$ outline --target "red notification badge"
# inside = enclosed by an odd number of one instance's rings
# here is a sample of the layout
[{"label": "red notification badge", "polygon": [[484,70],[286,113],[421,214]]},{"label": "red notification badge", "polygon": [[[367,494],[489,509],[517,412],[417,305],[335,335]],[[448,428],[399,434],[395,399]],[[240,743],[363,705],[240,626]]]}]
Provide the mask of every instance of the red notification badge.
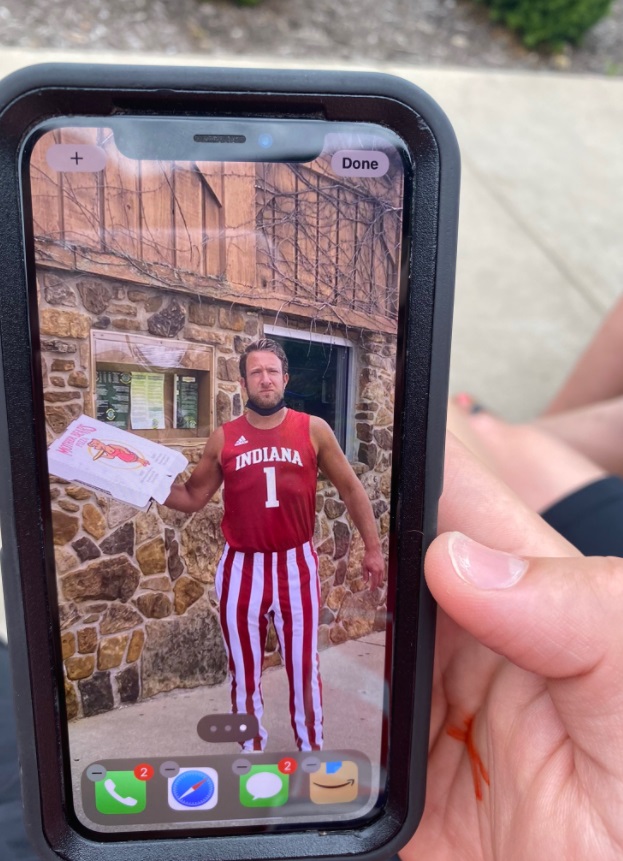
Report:
[{"label": "red notification badge", "polygon": [[283,757],[278,763],[278,770],[285,775],[289,775],[294,773],[297,768],[297,764],[296,760],[290,757]]},{"label": "red notification badge", "polygon": [[138,780],[147,781],[151,779],[154,775],[154,768],[150,765],[145,763],[141,763],[135,767],[133,771],[134,775]]}]

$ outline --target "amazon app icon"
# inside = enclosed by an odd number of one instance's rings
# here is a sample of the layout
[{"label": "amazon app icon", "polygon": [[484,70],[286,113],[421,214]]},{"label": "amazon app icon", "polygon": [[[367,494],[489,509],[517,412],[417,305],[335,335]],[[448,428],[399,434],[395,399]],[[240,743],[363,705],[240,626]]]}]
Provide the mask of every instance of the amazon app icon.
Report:
[{"label": "amazon app icon", "polygon": [[320,768],[310,775],[310,800],[316,804],[334,804],[351,802],[356,800],[358,793],[358,768],[356,762],[345,760],[343,761],[329,761],[321,763]]}]

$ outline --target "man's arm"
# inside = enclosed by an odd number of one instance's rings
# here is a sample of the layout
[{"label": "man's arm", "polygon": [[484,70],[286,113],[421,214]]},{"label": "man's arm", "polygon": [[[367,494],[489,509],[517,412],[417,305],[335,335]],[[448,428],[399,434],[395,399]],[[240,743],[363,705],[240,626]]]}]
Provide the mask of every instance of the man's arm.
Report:
[{"label": "man's arm", "polygon": [[221,485],[223,478],[220,463],[220,454],[223,446],[224,438],[223,429],[219,427],[209,437],[200,461],[185,484],[174,484],[169,495],[165,501],[165,506],[180,511],[190,513],[197,511],[205,506]]},{"label": "man's arm", "polygon": [[362,567],[364,576],[373,589],[381,584],[385,571],[385,563],[382,552],[378,530],[370,501],[363,487],[342,451],[329,425],[320,418],[312,416],[310,422],[310,429],[312,440],[317,447],[317,456],[319,468],[335,486],[364,542],[365,552]]}]

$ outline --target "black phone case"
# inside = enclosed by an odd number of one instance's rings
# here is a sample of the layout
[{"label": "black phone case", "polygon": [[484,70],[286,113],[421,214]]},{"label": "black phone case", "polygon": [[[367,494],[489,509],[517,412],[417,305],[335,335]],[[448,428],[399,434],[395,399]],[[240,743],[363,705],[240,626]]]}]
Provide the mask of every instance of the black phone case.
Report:
[{"label": "black phone case", "polygon": [[[0,515],[2,527],[2,565],[15,696],[26,829],[41,857],[109,861],[229,859],[335,858],[356,855],[370,860],[388,858],[407,842],[423,813],[434,642],[435,607],[422,576],[421,559],[436,530],[437,505],[441,490],[459,194],[459,153],[452,127],[438,105],[419,88],[397,78],[382,74],[50,64],[31,67],[7,77],[0,86],[0,215],[2,373],[0,377]],[[158,836],[89,839],[72,816],[65,788],[68,777],[62,754],[62,676],[45,585],[46,560],[51,550],[46,530],[48,498],[40,475],[46,447],[36,367],[36,339],[29,324],[28,273],[20,189],[20,148],[29,131],[47,118],[79,116],[105,117],[119,115],[290,116],[379,123],[398,133],[409,145],[416,169],[411,221],[413,231],[408,296],[402,297],[405,325],[397,337],[403,370],[396,383],[404,406],[394,428],[404,454],[395,472],[397,537],[394,546],[398,593],[392,622],[393,652],[388,791],[383,812],[373,821],[339,830],[268,831],[234,836]],[[417,455],[417,446],[425,445],[425,458]]]}]

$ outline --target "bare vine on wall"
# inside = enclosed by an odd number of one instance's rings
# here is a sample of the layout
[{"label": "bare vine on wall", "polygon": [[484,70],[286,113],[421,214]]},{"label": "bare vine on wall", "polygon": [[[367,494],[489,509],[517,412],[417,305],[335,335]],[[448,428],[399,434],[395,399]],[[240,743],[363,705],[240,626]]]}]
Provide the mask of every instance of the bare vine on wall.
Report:
[{"label": "bare vine on wall", "polygon": [[[216,284],[224,281],[222,245],[224,234],[220,209],[207,181],[195,167],[161,164],[152,165],[146,170],[143,162],[137,162],[133,172],[117,169],[113,150],[105,172],[97,174],[52,175],[41,167],[41,153],[35,152],[30,166],[33,179],[33,217],[39,262],[45,265],[65,261],[75,260],[76,271],[100,273],[105,261],[108,277],[166,289],[184,290],[191,276],[195,281]],[[192,292],[193,283],[185,292]]]},{"label": "bare vine on wall", "polygon": [[[395,332],[398,303],[398,283],[402,221],[401,188],[395,177],[345,179],[335,176],[321,158],[310,164],[258,163],[255,175],[239,173],[229,164],[224,183],[233,182],[234,193],[225,192],[223,207],[197,165],[140,163],[126,172],[112,148],[106,170],[98,176],[79,174],[70,176],[52,175],[33,159],[33,202],[39,262],[52,268],[85,273],[105,274],[110,278],[189,294],[199,300],[212,298],[284,314],[299,314],[320,324]],[[242,195],[252,204],[238,211],[235,202]],[[240,260],[252,260],[251,266],[237,266]]]},{"label": "bare vine on wall", "polygon": [[395,188],[376,179],[360,179],[354,184],[308,166],[292,164],[258,165],[257,196],[258,263],[264,291],[280,295],[290,292],[296,301],[333,308],[337,312],[351,310],[384,317],[395,323],[397,316],[402,207]]}]

